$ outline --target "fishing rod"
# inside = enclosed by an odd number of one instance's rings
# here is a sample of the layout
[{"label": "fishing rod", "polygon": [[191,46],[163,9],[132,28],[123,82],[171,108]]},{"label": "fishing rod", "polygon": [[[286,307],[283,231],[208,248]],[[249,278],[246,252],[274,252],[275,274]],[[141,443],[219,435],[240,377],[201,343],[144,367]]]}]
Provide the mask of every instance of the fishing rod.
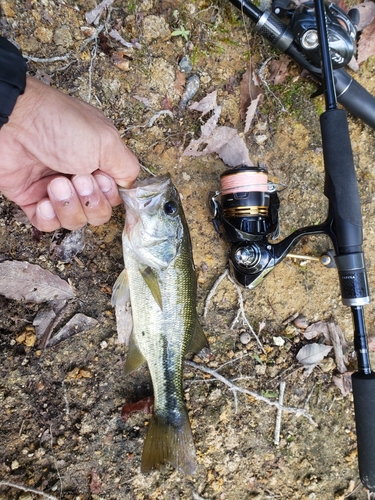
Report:
[{"label": "fishing rod", "polygon": [[[279,201],[275,184],[268,181],[266,166],[242,166],[227,170],[220,176],[221,190],[209,195],[209,204],[215,228],[231,244],[229,262],[230,272],[239,284],[251,289],[258,285],[304,236],[326,234],[331,239],[334,249],[333,261],[338,273],[343,304],[350,307],[353,320],[354,334],[354,345],[357,355],[358,371],[352,375],[352,380],[357,438],[359,472],[362,483],[371,491],[375,492],[375,374],[371,369],[363,308],[370,301],[364,256],[362,246],[363,241],[361,207],[346,112],[337,106],[338,101],[345,105],[348,110],[370,125],[375,127],[375,99],[340,67],[348,62],[353,54],[355,25],[357,21],[356,13],[347,16],[331,4],[326,5],[323,0],[315,0],[301,6],[297,13],[287,11],[287,0],[276,0],[275,10],[292,17],[292,28],[287,27],[276,15],[268,11],[264,13],[246,1],[230,0],[255,22],[258,30],[282,50],[290,55],[321,80],[325,103],[325,110],[320,117],[325,175],[324,193],[328,200],[328,216],[322,224],[300,228],[277,244],[269,242],[279,236]],[[304,55],[300,47],[305,47],[308,57]],[[348,83],[343,90],[342,82]],[[346,27],[342,34],[343,22]],[[370,111],[362,110],[368,106]]]}]

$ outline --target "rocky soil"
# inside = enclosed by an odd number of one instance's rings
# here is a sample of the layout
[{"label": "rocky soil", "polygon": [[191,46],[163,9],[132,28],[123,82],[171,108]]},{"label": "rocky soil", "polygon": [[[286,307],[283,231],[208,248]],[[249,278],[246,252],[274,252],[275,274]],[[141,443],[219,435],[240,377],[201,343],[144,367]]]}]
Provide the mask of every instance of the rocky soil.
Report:
[{"label": "rocky soil", "polygon": [[[60,261],[55,247],[66,233],[37,234],[17,207],[2,197],[0,204],[0,259],[26,261],[51,271],[71,284],[76,296],[60,316],[56,331],[78,312],[96,320],[96,326],[71,335],[54,347],[42,349],[33,320],[47,306],[1,298],[0,349],[0,498],[30,500],[43,497],[68,500],[111,499],[193,499],[226,500],[279,498],[285,500],[368,499],[358,476],[355,426],[351,392],[345,396],[333,382],[339,371],[333,351],[309,374],[295,358],[303,345],[324,341],[323,335],[308,341],[303,334],[308,324],[331,320],[341,327],[348,343],[344,350],[348,372],[356,369],[350,311],[341,304],[336,271],[311,260],[286,258],[256,290],[240,290],[225,276],[207,303],[207,295],[226,268],[228,247],[214,231],[206,205],[207,192],[219,189],[219,176],[227,167],[216,154],[195,158],[181,155],[191,140],[200,136],[200,114],[179,105],[185,82],[178,63],[186,55],[201,83],[195,101],[215,90],[222,108],[219,124],[235,128],[247,144],[252,161],[268,165],[270,178],[281,186],[281,238],[303,225],[316,223],[324,219],[328,205],[323,195],[324,174],[318,116],[323,107],[322,98],[309,99],[316,84],[301,75],[301,69],[291,63],[282,84],[271,84],[268,57],[277,60],[280,55],[255,33],[249,22],[227,2],[148,0],[115,1],[93,25],[84,16],[96,6],[95,0],[2,0],[1,33],[17,42],[28,60],[30,74],[102,110],[116,125],[123,138],[145,167],[141,176],[170,172],[183,200],[192,239],[199,284],[198,310],[210,343],[210,351],[194,358],[196,366],[186,365],[184,387],[198,456],[198,470],[194,476],[185,476],[169,467],[146,475],[140,473],[140,460],[149,414],[141,411],[132,413],[126,422],[121,418],[122,407],[152,395],[152,387],[145,367],[125,379],[121,369],[127,349],[118,343],[114,313],[110,301],[112,287],[122,267],[121,234],[124,222],[123,208],[117,207],[109,224],[85,228],[85,248],[69,262]],[[373,229],[375,181],[373,166],[375,158],[374,131],[353,117],[348,117],[363,209],[364,243],[371,292],[375,288]],[[240,113],[240,83],[250,60],[255,71],[262,69],[264,99],[251,128],[245,135]],[[302,255],[318,256],[331,245],[325,237],[305,238],[294,251]],[[369,91],[375,93],[375,66],[370,58],[355,76]],[[285,382],[284,405],[301,412],[282,412],[280,434],[275,445],[276,409],[281,384]],[[247,319],[262,343],[262,349],[241,316],[233,326],[242,298]],[[369,336],[375,336],[373,304],[365,307]],[[114,29],[131,47],[108,35]]]}]

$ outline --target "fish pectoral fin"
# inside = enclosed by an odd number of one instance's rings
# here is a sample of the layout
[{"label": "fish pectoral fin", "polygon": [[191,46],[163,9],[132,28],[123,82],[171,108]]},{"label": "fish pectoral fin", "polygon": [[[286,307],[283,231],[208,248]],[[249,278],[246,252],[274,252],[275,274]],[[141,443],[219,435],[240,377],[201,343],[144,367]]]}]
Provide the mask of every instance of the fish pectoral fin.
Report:
[{"label": "fish pectoral fin", "polygon": [[197,318],[195,326],[195,330],[188,346],[187,352],[198,354],[202,349],[210,347],[209,346],[208,341],[204,332]]},{"label": "fish pectoral fin", "polygon": [[144,363],[145,359],[143,355],[139,349],[136,343],[134,338],[134,334],[132,333],[129,340],[129,349],[124,365],[124,374],[127,375],[135,371],[138,367]]},{"label": "fish pectoral fin", "polygon": [[130,301],[130,292],[129,287],[127,270],[125,268],[118,277],[113,287],[112,294],[111,303],[114,308],[117,305],[123,305]]},{"label": "fish pectoral fin", "polygon": [[152,295],[156,302],[159,306],[161,310],[163,309],[161,292],[158,279],[153,270],[149,266],[139,269],[140,273],[146,284],[150,290]]}]

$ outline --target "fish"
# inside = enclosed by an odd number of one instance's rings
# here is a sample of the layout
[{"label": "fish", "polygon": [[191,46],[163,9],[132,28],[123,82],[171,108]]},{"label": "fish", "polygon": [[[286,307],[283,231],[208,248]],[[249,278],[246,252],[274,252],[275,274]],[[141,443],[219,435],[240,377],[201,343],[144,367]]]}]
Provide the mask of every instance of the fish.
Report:
[{"label": "fish", "polygon": [[[199,321],[196,309],[197,291],[197,281],[190,236],[179,194],[169,175],[138,181],[129,189],[119,188],[125,207],[125,224],[122,240],[125,267],[113,287],[112,304],[116,309],[117,325],[119,336],[124,338],[129,347],[124,366],[125,375],[130,374],[146,360],[152,381],[154,394],[153,413],[150,420],[141,459],[141,472],[147,472],[161,468],[167,463],[185,474],[194,474],[197,466],[195,446],[183,393],[183,368],[184,358],[187,353],[199,353],[208,343]],[[124,312],[131,306],[132,327],[117,314],[117,310]]]}]

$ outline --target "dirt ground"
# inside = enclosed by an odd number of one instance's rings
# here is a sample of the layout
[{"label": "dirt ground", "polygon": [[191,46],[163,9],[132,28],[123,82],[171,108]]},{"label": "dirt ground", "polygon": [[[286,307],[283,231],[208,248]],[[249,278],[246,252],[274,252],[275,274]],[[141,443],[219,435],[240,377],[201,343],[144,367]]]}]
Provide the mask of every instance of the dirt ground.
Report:
[{"label": "dirt ground", "polygon": [[[351,393],[344,397],[332,380],[338,371],[333,352],[308,375],[297,361],[296,354],[308,342],[303,335],[305,325],[333,318],[346,335],[348,370],[356,370],[350,310],[341,304],[336,271],[313,261],[286,258],[255,291],[241,290],[246,316],[262,342],[264,353],[253,336],[245,345],[239,337],[250,329],[240,321],[231,327],[239,307],[239,294],[227,277],[222,280],[209,303],[205,301],[215,281],[226,269],[228,247],[215,232],[205,203],[208,191],[219,189],[219,175],[227,168],[215,154],[196,158],[181,156],[189,142],[200,135],[199,113],[177,109],[182,93],[175,85],[180,59],[187,55],[201,83],[195,101],[216,89],[223,109],[219,124],[236,128],[247,144],[252,161],[268,165],[270,178],[281,185],[281,238],[299,227],[323,220],[328,206],[323,194],[324,177],[318,116],[323,100],[308,98],[316,86],[292,63],[283,84],[262,86],[265,98],[251,130],[246,135],[240,116],[240,81],[250,59],[258,71],[270,56],[276,60],[279,54],[254,32],[251,25],[226,1],[117,0],[102,15],[96,28],[85,20],[85,14],[96,6],[95,0],[2,0],[1,33],[15,40],[29,58],[29,73],[102,110],[115,124],[142,164],[154,173],[170,172],[183,200],[192,239],[199,284],[198,310],[210,343],[210,352],[193,359],[200,367],[212,369],[236,386],[269,399],[264,403],[253,394],[237,391],[198,368],[186,365],[184,387],[197,451],[198,467],[195,476],[186,476],[169,468],[145,475],[140,473],[140,460],[149,414],[133,412],[125,423],[121,417],[121,408],[153,394],[146,367],[126,378],[121,373],[126,348],[118,343],[114,313],[110,301],[112,287],[122,268],[121,234],[124,222],[124,210],[117,206],[110,222],[100,227],[85,228],[85,249],[69,262],[61,262],[52,248],[65,234],[37,234],[16,206],[2,198],[0,204],[0,260],[19,260],[37,264],[70,282],[76,293],[55,331],[78,311],[96,320],[98,325],[42,350],[33,323],[38,311],[49,306],[18,302],[1,297],[0,362],[0,499],[31,500],[42,496],[67,500],[104,499],[191,499],[230,500],[279,498],[285,500],[368,499],[368,495],[358,478],[354,413]],[[373,227],[375,180],[373,168],[375,153],[374,131],[350,116],[349,123],[363,209],[364,243],[371,293],[375,285]],[[277,410],[268,403],[278,401],[280,382],[285,382],[284,405],[304,410],[304,414],[282,412],[279,444],[274,444]],[[325,237],[304,238],[294,252],[317,257],[331,245]],[[375,93],[375,66],[370,58],[355,76],[369,91]],[[375,336],[373,303],[365,308],[369,336]],[[127,41],[139,41],[131,50],[108,35],[113,28]],[[297,315],[306,316],[306,324],[292,322]],[[175,112],[154,115],[167,107]],[[267,83],[268,64],[262,73]],[[23,491],[5,483],[23,486]],[[89,40],[100,27],[100,35]]]}]

